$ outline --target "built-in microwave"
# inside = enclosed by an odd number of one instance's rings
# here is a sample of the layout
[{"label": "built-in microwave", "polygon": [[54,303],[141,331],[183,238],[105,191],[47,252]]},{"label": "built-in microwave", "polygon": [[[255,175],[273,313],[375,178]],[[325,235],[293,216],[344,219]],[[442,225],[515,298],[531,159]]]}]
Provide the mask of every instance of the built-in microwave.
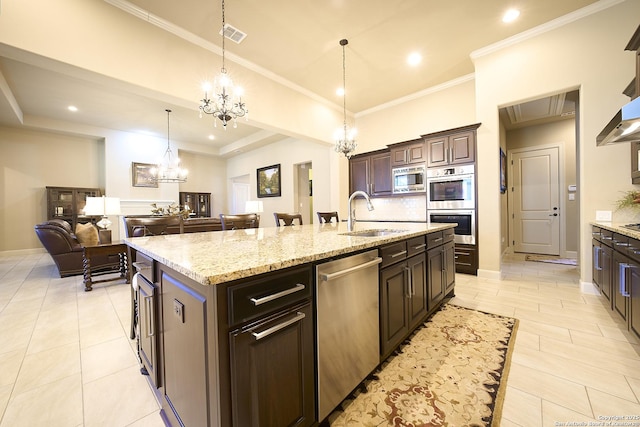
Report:
[{"label": "built-in microwave", "polygon": [[425,175],[425,165],[421,166],[401,167],[392,169],[393,189],[392,188],[393,194],[422,193],[426,192]]},{"label": "built-in microwave", "polygon": [[427,172],[427,209],[475,209],[475,180],[474,165],[465,165],[456,167],[440,168],[429,168]]}]

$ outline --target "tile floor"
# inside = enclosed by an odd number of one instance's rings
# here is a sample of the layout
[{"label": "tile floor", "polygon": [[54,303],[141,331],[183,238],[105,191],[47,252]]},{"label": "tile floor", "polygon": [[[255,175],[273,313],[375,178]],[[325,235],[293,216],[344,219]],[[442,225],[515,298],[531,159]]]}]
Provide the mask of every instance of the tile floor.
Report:
[{"label": "tile floor", "polygon": [[[84,293],[81,276],[60,279],[48,254],[20,256],[0,256],[0,427],[45,426],[162,426],[158,404],[144,377],[140,376],[133,342],[128,339],[130,310],[128,285],[115,283],[97,284],[92,292]],[[520,319],[502,418],[502,426],[554,426],[603,421],[598,417],[640,415],[640,342],[629,335],[619,320],[604,307],[604,298],[580,293],[576,267],[524,261],[522,256],[513,255],[505,258],[502,280],[496,281],[458,274],[454,303]],[[629,420],[637,426],[640,420]]]}]

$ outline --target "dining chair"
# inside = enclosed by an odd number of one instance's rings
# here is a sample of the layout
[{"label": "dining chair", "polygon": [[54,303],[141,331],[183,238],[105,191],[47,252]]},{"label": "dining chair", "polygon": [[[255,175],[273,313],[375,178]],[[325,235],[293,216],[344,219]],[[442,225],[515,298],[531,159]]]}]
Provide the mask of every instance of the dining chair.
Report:
[{"label": "dining chair", "polygon": [[221,226],[222,224],[222,230],[246,229],[253,228],[258,228],[260,219],[259,215],[254,213],[249,214],[220,214]]},{"label": "dining chair", "polygon": [[281,213],[275,212],[274,217],[276,222],[276,226],[284,225],[285,226],[291,226],[296,219],[298,220],[298,225],[303,225],[302,215],[299,213],[288,214],[286,213]]},{"label": "dining chair", "polygon": [[338,213],[337,211],[329,212],[317,212],[319,223],[328,223],[332,221],[332,218],[335,218],[336,222],[339,222],[339,218]]}]

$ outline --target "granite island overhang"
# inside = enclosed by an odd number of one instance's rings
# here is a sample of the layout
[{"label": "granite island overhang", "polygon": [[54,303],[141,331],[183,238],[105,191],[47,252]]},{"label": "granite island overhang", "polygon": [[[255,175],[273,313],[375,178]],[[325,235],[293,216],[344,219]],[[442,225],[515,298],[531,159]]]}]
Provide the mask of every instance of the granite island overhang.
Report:
[{"label": "granite island overhang", "polygon": [[379,236],[344,235],[348,232],[346,223],[315,224],[298,226],[259,228],[197,233],[177,234],[145,237],[125,238],[125,242],[134,249],[186,276],[203,285],[214,285],[303,264],[345,255],[422,235],[453,228],[456,224],[358,222],[354,231],[380,229],[398,231]]}]

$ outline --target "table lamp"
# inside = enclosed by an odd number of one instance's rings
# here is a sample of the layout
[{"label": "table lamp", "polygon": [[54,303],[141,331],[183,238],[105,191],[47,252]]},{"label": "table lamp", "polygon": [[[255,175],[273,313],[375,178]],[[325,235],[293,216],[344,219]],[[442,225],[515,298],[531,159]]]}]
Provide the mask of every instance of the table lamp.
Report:
[{"label": "table lamp", "polygon": [[108,215],[120,215],[120,199],[115,197],[109,197],[104,196],[100,197],[87,197],[84,211],[86,216],[102,216],[101,220],[95,224],[100,228],[105,230],[113,223],[108,219]]}]

